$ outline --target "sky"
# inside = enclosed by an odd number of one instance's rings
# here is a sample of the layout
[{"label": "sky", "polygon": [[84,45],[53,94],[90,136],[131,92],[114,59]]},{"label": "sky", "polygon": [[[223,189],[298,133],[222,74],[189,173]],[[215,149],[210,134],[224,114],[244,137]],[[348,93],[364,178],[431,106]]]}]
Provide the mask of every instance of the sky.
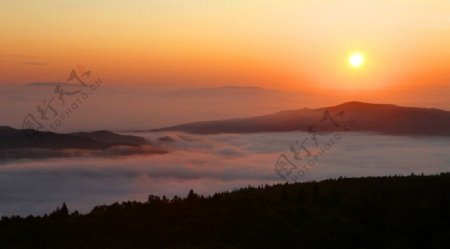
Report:
[{"label": "sky", "polygon": [[[122,86],[188,87],[210,87],[228,85],[257,86],[281,90],[316,91],[330,90],[343,91],[388,91],[394,89],[438,87],[450,85],[450,1],[434,0],[380,0],[376,1],[354,0],[326,0],[322,1],[306,0],[215,0],[131,0],[127,1],[111,0],[88,1],[84,0],[1,0],[0,8],[0,85],[21,84],[31,82],[65,81],[70,69],[80,64],[99,74],[110,84]],[[357,52],[364,54],[365,62],[361,68],[352,68],[347,61],[350,54]]]}]

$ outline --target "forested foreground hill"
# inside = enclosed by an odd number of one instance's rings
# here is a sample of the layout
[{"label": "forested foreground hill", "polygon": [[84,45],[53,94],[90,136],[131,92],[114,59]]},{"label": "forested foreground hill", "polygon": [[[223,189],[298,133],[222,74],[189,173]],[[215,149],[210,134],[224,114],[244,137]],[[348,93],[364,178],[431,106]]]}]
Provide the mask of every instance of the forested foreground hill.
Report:
[{"label": "forested foreground hill", "polygon": [[138,248],[378,248],[450,248],[450,173],[433,176],[385,177],[339,179],[316,182],[254,187],[250,187],[231,192],[219,193],[209,197],[199,196],[191,191],[187,197],[183,199],[176,197],[171,200],[150,195],[147,203],[131,202],[96,207],[88,214],[69,213],[65,205],[48,216],[23,218],[15,217],[3,218],[0,224],[0,249],[16,248]]}]

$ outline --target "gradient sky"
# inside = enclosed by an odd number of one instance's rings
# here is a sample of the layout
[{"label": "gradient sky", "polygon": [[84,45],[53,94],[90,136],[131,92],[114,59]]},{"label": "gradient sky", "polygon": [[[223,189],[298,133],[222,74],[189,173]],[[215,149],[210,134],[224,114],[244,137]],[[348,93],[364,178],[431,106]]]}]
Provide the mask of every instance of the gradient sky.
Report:
[{"label": "gradient sky", "polygon": [[[382,0],[374,1],[352,0],[272,0],[127,0],[75,0],[1,0],[0,8],[0,84],[16,84],[41,81],[65,81],[69,70],[80,63],[102,76],[108,83],[122,85],[186,87],[233,85],[253,85],[285,90],[324,89],[380,90],[412,86],[450,85],[450,1],[434,0]],[[349,54],[354,51],[364,52],[367,60],[363,68],[356,70],[349,67],[346,61]]]}]

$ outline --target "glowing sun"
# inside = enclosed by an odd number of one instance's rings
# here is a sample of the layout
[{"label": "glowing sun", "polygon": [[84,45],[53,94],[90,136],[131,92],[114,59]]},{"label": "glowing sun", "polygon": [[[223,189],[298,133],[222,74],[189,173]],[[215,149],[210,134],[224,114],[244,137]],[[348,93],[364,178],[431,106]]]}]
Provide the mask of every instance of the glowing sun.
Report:
[{"label": "glowing sun", "polygon": [[349,58],[348,59],[349,65],[354,68],[359,68],[363,66],[365,62],[365,58],[364,54],[357,52],[350,54]]}]

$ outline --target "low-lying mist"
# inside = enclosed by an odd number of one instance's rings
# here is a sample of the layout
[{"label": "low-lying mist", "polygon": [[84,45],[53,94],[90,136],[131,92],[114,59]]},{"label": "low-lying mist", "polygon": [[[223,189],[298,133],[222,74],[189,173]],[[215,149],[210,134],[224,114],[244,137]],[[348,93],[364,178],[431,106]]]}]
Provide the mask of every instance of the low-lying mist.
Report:
[{"label": "low-lying mist", "polygon": [[[50,212],[65,201],[71,210],[88,211],[96,205],[131,200],[144,201],[149,194],[164,195],[171,197],[175,195],[185,196],[191,188],[201,194],[206,195],[250,185],[271,184],[285,181],[275,172],[275,163],[282,153],[293,163],[300,165],[303,161],[296,160],[289,146],[295,146],[297,140],[302,141],[311,134],[300,132],[280,133],[200,135],[178,133],[138,133],[133,135],[143,136],[154,142],[156,146],[170,152],[166,154],[139,155],[118,157],[93,157],[89,156],[60,159],[26,160],[7,163],[0,166],[0,215],[27,214],[42,214]],[[324,178],[392,175],[397,174],[408,175],[412,173],[433,174],[450,170],[450,140],[446,137],[415,137],[387,136],[375,134],[347,133],[335,142],[314,165],[307,168],[299,181],[320,180]],[[324,142],[329,140],[324,136],[319,138]]]}]

